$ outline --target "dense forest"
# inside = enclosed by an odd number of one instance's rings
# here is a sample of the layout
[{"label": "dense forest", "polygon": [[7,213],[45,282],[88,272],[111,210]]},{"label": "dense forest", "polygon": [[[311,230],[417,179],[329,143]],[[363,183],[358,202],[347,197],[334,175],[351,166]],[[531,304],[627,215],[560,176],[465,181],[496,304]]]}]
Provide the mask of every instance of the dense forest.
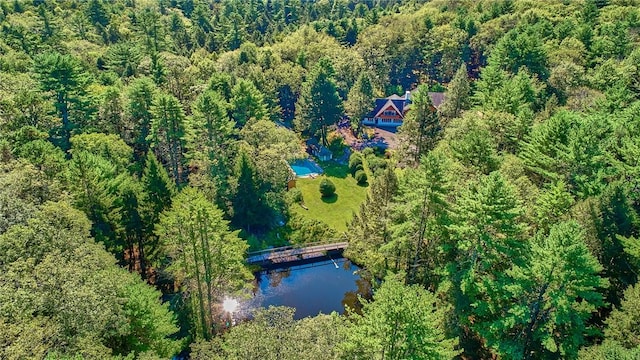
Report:
[{"label": "dense forest", "polygon": [[[640,359],[640,0],[5,0],[0,2],[0,359],[168,359],[175,356],[212,359]],[[220,304],[228,296],[244,297],[251,292],[254,268],[246,263],[247,252],[275,246],[327,240],[340,239],[350,243],[344,255],[359,265],[375,285],[371,299],[361,299],[363,308],[295,320],[292,308],[278,307],[256,310],[251,319],[231,327]],[[363,196],[348,203],[355,211],[335,225],[297,211],[309,196],[286,186],[292,176],[287,163],[307,157],[305,141],[314,139],[345,160],[346,177]],[[361,121],[373,108],[375,98],[404,93],[413,89],[411,109],[398,132],[396,149],[353,149],[341,133],[365,140],[371,132]],[[435,109],[428,92],[444,92],[444,103]],[[335,185],[325,181],[321,191],[335,192]]]}]

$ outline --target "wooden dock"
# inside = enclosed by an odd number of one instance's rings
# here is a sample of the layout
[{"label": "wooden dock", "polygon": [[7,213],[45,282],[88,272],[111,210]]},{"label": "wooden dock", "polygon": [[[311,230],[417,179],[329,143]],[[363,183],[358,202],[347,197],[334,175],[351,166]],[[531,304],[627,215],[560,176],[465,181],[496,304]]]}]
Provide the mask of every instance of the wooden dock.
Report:
[{"label": "wooden dock", "polygon": [[348,242],[336,242],[338,243],[323,244],[315,243],[311,244],[307,244],[303,247],[289,246],[269,249],[248,253],[247,263],[251,265],[258,265],[262,267],[271,267],[282,266],[291,263],[306,261],[312,261],[312,259],[324,257],[329,254],[342,252],[348,246]]}]

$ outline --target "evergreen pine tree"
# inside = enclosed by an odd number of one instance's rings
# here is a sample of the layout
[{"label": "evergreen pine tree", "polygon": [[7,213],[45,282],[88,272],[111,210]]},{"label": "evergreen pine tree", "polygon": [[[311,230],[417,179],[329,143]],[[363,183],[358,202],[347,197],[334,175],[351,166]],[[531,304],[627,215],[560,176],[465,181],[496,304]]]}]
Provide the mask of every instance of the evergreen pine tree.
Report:
[{"label": "evergreen pine tree", "polygon": [[188,294],[193,336],[198,339],[210,339],[215,331],[216,323],[220,323],[220,314],[216,314],[215,310],[224,296],[242,289],[246,281],[252,277],[244,264],[244,254],[249,246],[237,236],[238,232],[229,231],[228,222],[223,219],[223,212],[210,202],[197,190],[187,187],[176,196],[170,209],[162,214],[156,230],[165,252],[173,261],[166,270],[172,274],[184,293]]},{"label": "evergreen pine tree", "polygon": [[574,222],[566,222],[552,226],[548,236],[540,233],[532,239],[530,251],[525,262],[514,266],[504,273],[504,278],[498,280],[499,284],[491,299],[475,304],[476,308],[486,310],[482,320],[477,319],[473,327],[503,359],[576,358],[579,349],[586,341],[585,337],[592,333],[588,321],[594,312],[604,304],[599,289],[607,286],[607,282],[597,275],[603,268],[589,251],[584,242],[582,229]]},{"label": "evergreen pine tree", "polygon": [[233,220],[236,225],[250,232],[253,226],[258,226],[267,225],[271,219],[271,211],[267,206],[260,190],[255,165],[246,149],[241,149],[236,160],[234,175],[236,185],[232,202],[233,212]]},{"label": "evergreen pine tree", "polygon": [[122,230],[120,226],[122,217],[117,190],[122,182],[127,176],[126,174],[117,174],[115,166],[107,160],[99,156],[83,151],[74,153],[70,166],[71,186],[74,199],[74,205],[85,213],[92,223],[91,234],[97,242],[102,242],[107,249],[122,260],[124,244],[120,235]]},{"label": "evergreen pine tree", "polygon": [[371,359],[378,360],[391,359],[442,360],[455,358],[459,352],[455,350],[457,339],[447,338],[445,308],[439,306],[436,296],[419,285],[404,285],[398,275],[391,275],[386,277],[381,286],[374,293],[373,301],[365,303],[361,315],[353,314],[349,317],[354,320],[354,325],[348,329],[346,341],[342,345],[348,358],[357,359]]},{"label": "evergreen pine tree", "polygon": [[59,134],[51,134],[56,138],[60,137],[58,145],[65,151],[69,149],[69,140],[73,129],[76,128],[80,119],[72,117],[70,111],[81,108],[79,105],[82,101],[85,95],[88,82],[88,78],[77,60],[69,55],[63,55],[59,53],[45,53],[38,56],[34,59],[35,72],[41,85],[42,91],[51,92],[54,98],[54,104],[62,122]]},{"label": "evergreen pine tree", "polygon": [[375,276],[384,276],[391,265],[388,257],[381,253],[380,249],[391,241],[391,210],[394,198],[398,191],[398,180],[393,167],[389,166],[380,176],[374,177],[365,201],[361,204],[359,212],[354,215],[349,227],[349,240],[350,246],[345,251],[346,256],[363,266]]},{"label": "evergreen pine tree", "polygon": [[155,99],[152,110],[153,116],[150,135],[151,139],[151,145],[158,159],[167,165],[174,180],[178,184],[182,183],[186,178],[186,173],[184,157],[187,128],[187,121],[182,106],[174,96],[162,94]]},{"label": "evergreen pine tree", "polygon": [[562,221],[566,216],[575,200],[567,190],[566,185],[561,181],[554,184],[541,193],[540,197],[537,199],[535,211],[536,225],[541,232],[546,232],[554,224]]},{"label": "evergreen pine tree", "polygon": [[140,207],[139,212],[141,216],[145,237],[143,244],[138,244],[140,251],[140,257],[144,269],[155,263],[159,258],[159,245],[158,238],[154,233],[154,227],[159,222],[160,214],[171,206],[172,202],[172,198],[176,192],[175,185],[167,173],[165,169],[158,161],[153,153],[148,151],[143,172],[140,182],[142,187],[142,197],[139,203]]},{"label": "evergreen pine tree", "polygon": [[605,330],[605,339],[612,340],[617,342],[626,348],[631,349],[635,348],[640,349],[640,284],[636,284],[624,290],[624,297],[619,307],[615,307],[606,321],[607,327]]},{"label": "evergreen pine tree", "polygon": [[482,106],[493,103],[497,91],[504,86],[506,79],[506,73],[494,65],[490,64],[483,68],[480,77],[475,86],[476,90],[473,95],[473,99],[476,104]]},{"label": "evergreen pine tree", "polygon": [[296,117],[294,121],[296,129],[301,132],[307,132],[313,135],[319,135],[321,141],[326,147],[328,144],[327,140],[328,128],[329,126],[336,123],[341,117],[343,109],[342,101],[339,96],[337,91],[337,87],[333,78],[334,74],[334,70],[330,60],[326,58],[322,58],[314,67],[303,84],[300,96],[296,105]]},{"label": "evergreen pine tree", "polygon": [[148,78],[144,77],[134,81],[129,88],[127,92],[128,103],[127,108],[127,113],[130,121],[128,131],[137,159],[141,159],[145,157],[149,148],[150,144],[149,134],[153,117],[152,111],[153,101],[155,96],[156,88],[155,84]]},{"label": "evergreen pine tree", "polygon": [[267,117],[268,113],[264,100],[264,96],[255,86],[251,81],[245,80],[239,80],[237,84],[233,87],[231,100],[232,116],[238,126],[243,127],[249,120],[256,121],[262,120]]},{"label": "evergreen pine tree", "polygon": [[449,268],[453,271],[453,282],[459,292],[454,295],[457,316],[462,326],[467,326],[480,319],[495,300],[493,295],[498,277],[513,264],[522,264],[524,257],[524,244],[523,239],[526,229],[521,218],[524,212],[515,190],[497,171],[483,178],[479,184],[468,189],[459,199],[454,208],[453,222],[449,227],[453,239],[455,256],[454,265]]},{"label": "evergreen pine tree", "polygon": [[434,272],[439,263],[441,248],[447,240],[447,232],[445,227],[448,221],[448,204],[446,200],[447,186],[444,170],[443,158],[433,154],[429,154],[422,159],[419,167],[408,172],[405,180],[400,183],[399,194],[395,202],[394,212],[393,241],[378,250],[395,260],[395,269],[406,271],[407,277],[407,283],[422,283],[426,285],[433,285],[439,282],[434,276]]},{"label": "evergreen pine tree", "polygon": [[208,198],[214,199],[219,206],[224,209],[224,201],[230,197],[229,177],[233,171],[232,161],[236,130],[234,121],[230,119],[227,111],[228,105],[217,91],[207,90],[192,103],[192,115],[190,119],[190,127],[191,131],[188,137],[188,155],[191,168],[196,170],[190,176],[190,183],[199,188],[206,186]]},{"label": "evergreen pine tree", "polygon": [[439,117],[433,105],[428,93],[428,87],[425,85],[421,85],[412,93],[411,104],[411,108],[397,134],[401,140],[401,145],[400,152],[404,158],[418,165],[421,157],[434,148],[439,139],[441,130],[442,130]]},{"label": "evergreen pine tree", "polygon": [[519,155],[523,160],[528,171],[533,176],[533,180],[539,185],[552,181],[564,180],[568,178],[567,170],[569,158],[569,145],[571,129],[575,127],[579,120],[575,114],[568,112],[559,112],[546,121],[533,127],[526,143],[522,144],[522,149]]},{"label": "evergreen pine tree", "polygon": [[439,110],[444,117],[448,119],[459,117],[462,111],[468,109],[470,102],[470,86],[468,77],[466,64],[463,63],[457,71],[454,77],[447,87],[447,91],[445,95],[445,99]]}]

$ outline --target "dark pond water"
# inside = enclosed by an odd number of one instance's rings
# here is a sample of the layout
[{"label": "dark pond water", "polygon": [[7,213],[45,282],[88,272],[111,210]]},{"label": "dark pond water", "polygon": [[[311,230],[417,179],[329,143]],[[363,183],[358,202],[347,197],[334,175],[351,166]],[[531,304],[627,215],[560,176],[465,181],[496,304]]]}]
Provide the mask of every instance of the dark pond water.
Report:
[{"label": "dark pond water", "polygon": [[346,306],[359,309],[358,294],[367,297],[370,292],[370,282],[362,277],[357,272],[360,268],[343,258],[333,259],[308,264],[295,266],[285,269],[271,270],[257,274],[257,281],[254,298],[246,304],[248,310],[252,308],[274,306],[287,306],[296,308],[295,318],[299,319],[321,313],[327,314],[333,311],[344,313]]}]

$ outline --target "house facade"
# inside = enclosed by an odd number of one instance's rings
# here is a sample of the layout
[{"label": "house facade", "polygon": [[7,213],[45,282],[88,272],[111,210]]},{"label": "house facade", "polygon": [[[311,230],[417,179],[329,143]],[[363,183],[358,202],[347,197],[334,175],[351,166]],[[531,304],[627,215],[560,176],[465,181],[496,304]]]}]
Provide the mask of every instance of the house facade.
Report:
[{"label": "house facade", "polygon": [[[401,126],[407,113],[410,109],[411,101],[411,92],[407,91],[404,97],[399,96],[395,94],[386,98],[377,98],[375,101],[375,106],[372,112],[367,115],[363,120],[364,125],[383,127],[396,127]],[[444,100],[444,93],[430,92],[428,94],[434,106],[434,110],[438,109]]]}]

